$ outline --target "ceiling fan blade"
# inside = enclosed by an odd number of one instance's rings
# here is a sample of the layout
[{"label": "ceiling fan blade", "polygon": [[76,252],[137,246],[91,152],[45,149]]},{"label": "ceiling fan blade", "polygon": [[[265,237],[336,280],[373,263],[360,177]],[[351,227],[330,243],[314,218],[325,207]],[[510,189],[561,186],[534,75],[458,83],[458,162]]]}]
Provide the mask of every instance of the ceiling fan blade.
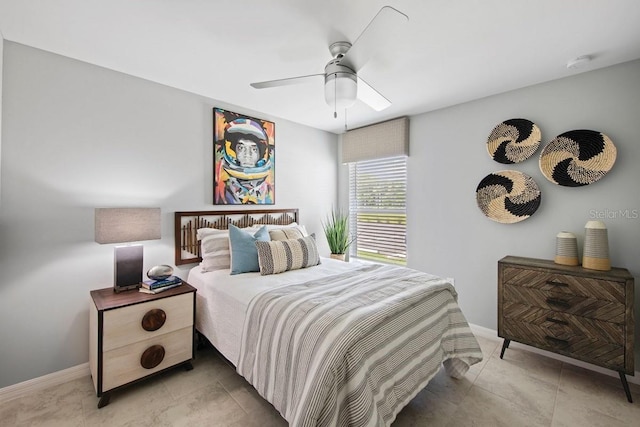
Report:
[{"label": "ceiling fan blade", "polygon": [[385,50],[391,47],[398,34],[408,21],[408,16],[394,8],[390,6],[384,6],[380,10],[354,42],[342,59],[341,63],[357,71],[363,68],[377,50]]},{"label": "ceiling fan blade", "polygon": [[377,111],[381,111],[385,109],[391,105],[391,102],[367,83],[362,78],[358,77],[358,88],[357,95],[358,99],[365,103],[375,110]]},{"label": "ceiling fan blade", "polygon": [[268,88],[291,85],[300,84],[310,83],[316,81],[316,80],[321,81],[324,79],[324,74],[312,74],[314,75],[309,75],[289,78],[281,79],[259,82],[251,83],[250,86],[257,89],[261,89]]}]

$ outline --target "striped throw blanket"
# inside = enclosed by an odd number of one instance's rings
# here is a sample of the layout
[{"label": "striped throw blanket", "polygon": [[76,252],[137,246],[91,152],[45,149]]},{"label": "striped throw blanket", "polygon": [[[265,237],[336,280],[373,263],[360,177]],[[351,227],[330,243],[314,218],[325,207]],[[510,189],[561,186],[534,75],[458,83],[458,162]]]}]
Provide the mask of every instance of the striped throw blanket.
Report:
[{"label": "striped throw blanket", "polygon": [[471,365],[482,360],[481,350],[457,304],[457,295],[452,285],[443,279],[404,267],[369,265],[352,271],[299,284],[288,285],[261,293],[251,301],[245,322],[237,371],[295,427],[328,426],[389,426],[400,410],[419,392],[438,371],[443,362],[449,374],[456,377],[462,376]]}]

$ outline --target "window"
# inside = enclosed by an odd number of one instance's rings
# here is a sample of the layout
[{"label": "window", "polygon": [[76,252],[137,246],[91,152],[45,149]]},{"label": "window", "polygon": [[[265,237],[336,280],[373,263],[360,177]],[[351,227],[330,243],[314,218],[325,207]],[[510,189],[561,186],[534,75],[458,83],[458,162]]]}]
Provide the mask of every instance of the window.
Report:
[{"label": "window", "polygon": [[406,265],[406,207],[407,157],[403,156],[349,163],[349,224],[351,232],[356,238],[350,249],[350,256],[376,261]]}]

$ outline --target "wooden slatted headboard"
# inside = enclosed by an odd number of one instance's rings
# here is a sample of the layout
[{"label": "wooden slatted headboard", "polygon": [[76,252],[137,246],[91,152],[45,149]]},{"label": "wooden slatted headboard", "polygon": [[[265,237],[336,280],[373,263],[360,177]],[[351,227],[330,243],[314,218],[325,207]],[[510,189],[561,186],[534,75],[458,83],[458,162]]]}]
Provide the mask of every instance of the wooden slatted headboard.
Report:
[{"label": "wooden slatted headboard", "polygon": [[240,210],[206,211],[175,212],[175,266],[180,265],[201,262],[200,245],[196,235],[197,229],[202,228],[228,229],[231,224],[241,228],[249,227],[253,225],[273,224],[280,225],[287,225],[298,221],[298,209],[264,209],[260,210]]}]

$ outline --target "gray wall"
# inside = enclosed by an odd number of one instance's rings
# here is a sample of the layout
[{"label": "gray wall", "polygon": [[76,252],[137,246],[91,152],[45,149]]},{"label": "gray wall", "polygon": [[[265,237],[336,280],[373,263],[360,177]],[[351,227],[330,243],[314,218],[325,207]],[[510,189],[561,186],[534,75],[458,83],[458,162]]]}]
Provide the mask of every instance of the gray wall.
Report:
[{"label": "gray wall", "polygon": [[[598,215],[607,216],[601,220],[607,224],[612,265],[627,268],[637,279],[640,274],[640,126],[640,61],[635,61],[490,97],[441,110],[411,117],[408,204],[408,245],[409,267],[455,278],[462,309],[471,323],[497,330],[497,261],[505,255],[514,255],[553,259],[555,252],[555,236],[560,231],[572,231],[578,236],[580,254],[585,223]],[[612,170],[601,180],[591,185],[575,188],[556,186],[543,176],[538,167],[538,155],[544,144],[563,132],[575,129],[592,129],[608,134],[618,149],[618,158]],[[478,183],[489,173],[507,169],[521,171],[534,178],[542,192],[541,206],[531,218],[516,224],[499,224],[485,217],[476,205],[475,192]],[[530,119],[540,127],[542,134],[541,148],[534,156],[519,164],[504,165],[491,160],[486,149],[486,141],[493,127],[504,120],[518,117]],[[637,291],[635,318],[640,319],[640,295]],[[636,370],[639,365],[638,335],[636,331]],[[628,210],[628,216],[618,214]]]},{"label": "gray wall", "polygon": [[[276,207],[299,207],[303,224],[311,231],[321,235],[321,220],[336,201],[337,175],[335,135],[241,108],[14,43],[4,42],[0,225],[0,335],[0,388],[86,362],[88,358],[88,311],[90,290],[111,286],[113,281],[113,246],[94,243],[93,216],[95,207],[145,206],[162,208],[162,240],[145,242],[145,269],[155,265],[173,262],[173,211],[215,209],[212,203],[212,110],[214,106],[275,121],[277,158],[276,177]],[[325,241],[318,238],[321,253],[328,254]],[[187,267],[177,271],[186,278]]]}]

